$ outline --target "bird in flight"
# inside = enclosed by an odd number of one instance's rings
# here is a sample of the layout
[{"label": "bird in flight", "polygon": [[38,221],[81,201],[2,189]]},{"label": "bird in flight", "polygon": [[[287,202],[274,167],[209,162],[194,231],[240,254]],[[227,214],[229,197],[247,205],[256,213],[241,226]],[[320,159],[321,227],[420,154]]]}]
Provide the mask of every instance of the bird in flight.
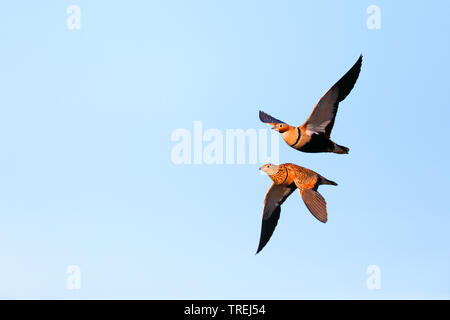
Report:
[{"label": "bird in flight", "polygon": [[355,85],[359,75],[362,63],[362,54],[357,61],[347,73],[327,91],[323,97],[321,98],[304,124],[298,127],[291,126],[259,110],[259,117],[262,122],[272,125],[274,130],[280,132],[283,138],[288,145],[297,150],[310,153],[329,152],[340,154],[348,154],[349,148],[337,144],[330,139],[331,132],[334,124],[339,103],[345,99]]},{"label": "bird in flight", "polygon": [[298,189],[303,200],[306,206],[313,216],[323,223],[327,222],[327,214],[326,201],[317,190],[319,185],[338,185],[335,182],[327,179],[312,170],[290,163],[277,165],[271,164],[264,165],[260,169],[268,175],[274,182],[267,192],[265,197],[264,204],[261,233],[259,245],[256,253],[260,252],[271,238],[279,219],[281,210],[281,206],[286,199],[297,189]]}]

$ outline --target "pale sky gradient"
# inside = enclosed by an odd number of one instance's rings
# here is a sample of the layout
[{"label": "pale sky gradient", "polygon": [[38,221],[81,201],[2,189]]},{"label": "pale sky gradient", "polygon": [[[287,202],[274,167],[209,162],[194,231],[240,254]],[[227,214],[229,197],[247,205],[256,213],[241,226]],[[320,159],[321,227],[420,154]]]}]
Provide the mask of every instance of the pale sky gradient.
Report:
[{"label": "pale sky gradient", "polygon": [[[114,299],[293,299],[330,298],[335,299],[450,298],[450,214],[447,203],[450,160],[448,142],[450,46],[448,41],[450,2],[446,1],[253,1],[40,1],[11,1],[3,3],[0,18],[2,49],[0,53],[0,249],[0,298]],[[201,120],[205,129],[266,128],[258,119],[259,108],[291,124],[302,124],[324,92],[348,70],[362,52],[365,60],[356,87],[340,106],[332,137],[337,143],[350,147],[350,155],[299,153],[280,141],[280,162],[291,162],[313,169],[340,185],[319,188],[328,202],[329,222],[324,225],[313,219],[296,192],[283,205],[281,218],[272,239],[259,255],[254,256],[259,239],[263,198],[272,181],[258,172],[259,164],[229,165],[176,165],[171,162],[171,134],[177,127],[192,130],[194,121]],[[81,30],[66,29],[66,8],[73,3],[81,7]],[[381,8],[381,30],[366,29],[366,8],[374,3]],[[366,267],[377,264],[381,270],[381,290],[366,289]],[[81,290],[66,289],[67,266],[78,265],[81,269]]]}]

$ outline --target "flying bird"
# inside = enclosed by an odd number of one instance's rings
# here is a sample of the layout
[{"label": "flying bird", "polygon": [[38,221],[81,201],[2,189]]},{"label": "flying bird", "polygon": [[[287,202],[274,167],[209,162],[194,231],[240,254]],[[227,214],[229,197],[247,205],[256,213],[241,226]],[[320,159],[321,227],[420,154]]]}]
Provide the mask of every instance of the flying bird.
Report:
[{"label": "flying bird", "polygon": [[259,169],[263,171],[274,181],[272,185],[267,192],[265,197],[264,204],[261,233],[259,245],[256,253],[260,252],[271,238],[279,219],[281,210],[281,206],[286,199],[297,189],[298,189],[305,204],[314,217],[323,223],[327,222],[327,214],[326,201],[317,190],[319,185],[338,185],[333,181],[329,180],[317,173],[309,169],[290,163],[277,165],[271,164],[266,164]]},{"label": "flying bird", "polygon": [[283,138],[288,145],[297,150],[310,153],[329,152],[340,154],[348,154],[349,148],[337,144],[330,139],[331,132],[334,124],[337,111],[340,102],[344,100],[353,88],[358,78],[362,63],[362,54],[357,61],[349,71],[325,93],[325,95],[321,98],[304,124],[298,127],[291,126],[286,123],[271,116],[259,110],[259,117],[262,122],[272,125],[274,130],[280,132]]}]

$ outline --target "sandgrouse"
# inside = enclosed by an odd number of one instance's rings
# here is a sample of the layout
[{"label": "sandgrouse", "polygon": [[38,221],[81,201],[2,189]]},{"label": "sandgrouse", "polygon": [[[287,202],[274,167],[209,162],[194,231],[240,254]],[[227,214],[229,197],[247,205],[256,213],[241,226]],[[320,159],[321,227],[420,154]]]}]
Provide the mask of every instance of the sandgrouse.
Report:
[{"label": "sandgrouse", "polygon": [[272,125],[274,130],[280,132],[283,138],[288,145],[300,151],[312,153],[325,152],[330,152],[340,154],[348,154],[349,148],[337,144],[330,139],[331,132],[334,124],[339,103],[345,99],[354,86],[358,78],[362,63],[362,54],[357,61],[349,71],[336,83],[329,89],[316,105],[311,114],[304,124],[298,127],[291,126],[261,111],[259,113],[260,120],[265,123]]},{"label": "sandgrouse", "polygon": [[326,201],[317,190],[319,185],[327,184],[336,186],[336,183],[325,178],[312,170],[289,163],[277,165],[271,164],[266,164],[259,169],[263,171],[274,181],[272,185],[265,196],[262,223],[261,233],[259,245],[256,253],[259,253],[267,243],[272,235],[279,219],[281,210],[281,206],[286,199],[298,188],[304,202],[309,210],[315,218],[324,223],[327,221],[327,216]]}]

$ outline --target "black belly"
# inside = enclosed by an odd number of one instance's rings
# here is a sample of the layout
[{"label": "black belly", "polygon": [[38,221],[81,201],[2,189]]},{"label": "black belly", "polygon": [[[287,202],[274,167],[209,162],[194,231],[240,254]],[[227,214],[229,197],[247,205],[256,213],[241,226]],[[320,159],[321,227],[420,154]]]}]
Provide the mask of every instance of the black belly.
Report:
[{"label": "black belly", "polygon": [[313,134],[311,137],[310,141],[304,145],[298,148],[297,149],[303,152],[311,153],[328,152],[332,152],[334,148],[334,143],[323,134]]}]

